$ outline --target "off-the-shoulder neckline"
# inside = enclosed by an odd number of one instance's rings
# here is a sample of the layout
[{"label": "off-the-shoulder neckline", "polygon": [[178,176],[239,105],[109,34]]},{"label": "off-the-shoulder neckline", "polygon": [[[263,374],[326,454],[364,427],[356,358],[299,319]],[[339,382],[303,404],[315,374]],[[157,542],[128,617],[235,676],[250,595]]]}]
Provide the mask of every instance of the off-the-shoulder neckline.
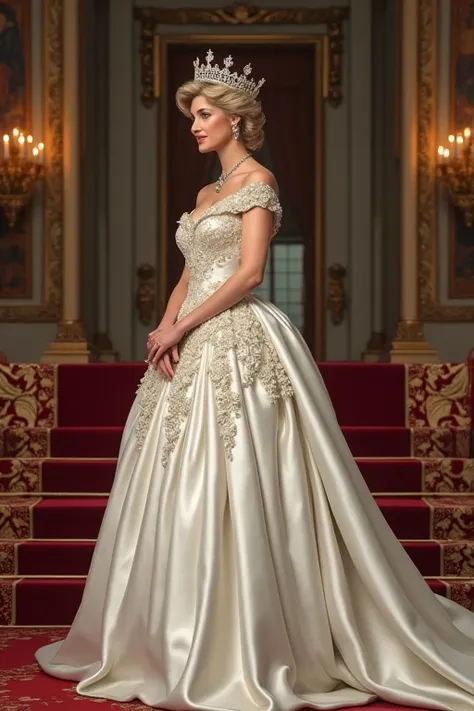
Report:
[{"label": "off-the-shoulder neckline", "polygon": [[240,188],[233,193],[228,195],[221,199],[216,201],[202,212],[195,220],[192,216],[195,211],[195,208],[190,212],[183,213],[183,216],[187,215],[195,227],[211,209],[224,202],[233,198],[239,194],[243,191],[254,186],[261,185],[270,190],[273,194],[276,200],[279,201],[278,196],[272,186],[262,181],[255,181]]}]

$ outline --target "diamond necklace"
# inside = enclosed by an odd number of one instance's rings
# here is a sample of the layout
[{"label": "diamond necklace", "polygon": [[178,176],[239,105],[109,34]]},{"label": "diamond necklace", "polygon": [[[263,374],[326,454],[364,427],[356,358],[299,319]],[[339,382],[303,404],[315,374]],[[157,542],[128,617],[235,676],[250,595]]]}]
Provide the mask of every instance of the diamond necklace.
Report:
[{"label": "diamond necklace", "polygon": [[215,190],[218,194],[221,190],[223,185],[230,175],[246,160],[252,155],[248,153],[236,164],[234,166],[231,170],[226,173],[221,173],[221,174],[217,182]]}]

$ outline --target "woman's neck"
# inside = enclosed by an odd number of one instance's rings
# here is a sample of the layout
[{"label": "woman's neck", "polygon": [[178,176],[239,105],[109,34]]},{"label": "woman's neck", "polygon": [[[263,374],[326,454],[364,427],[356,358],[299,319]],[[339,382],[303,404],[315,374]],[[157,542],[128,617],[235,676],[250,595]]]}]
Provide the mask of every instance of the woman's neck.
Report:
[{"label": "woman's neck", "polygon": [[238,141],[234,141],[231,143],[229,142],[222,150],[218,151],[218,155],[221,165],[223,173],[228,173],[248,152],[243,144]]}]

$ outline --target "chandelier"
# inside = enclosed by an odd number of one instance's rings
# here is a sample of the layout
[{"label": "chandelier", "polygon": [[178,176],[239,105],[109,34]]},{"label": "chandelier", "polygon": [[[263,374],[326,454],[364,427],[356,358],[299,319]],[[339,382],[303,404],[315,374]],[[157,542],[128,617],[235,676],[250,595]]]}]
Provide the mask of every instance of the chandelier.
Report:
[{"label": "chandelier", "polygon": [[448,136],[448,147],[438,146],[437,178],[447,191],[451,203],[462,212],[466,226],[471,227],[474,221],[474,169],[473,138],[470,127],[465,129],[456,135],[452,134]]},{"label": "chandelier", "polygon": [[35,188],[38,182],[43,179],[45,174],[44,159],[44,144],[40,142],[36,144],[32,136],[23,132],[18,128],[14,128],[11,134],[4,134],[3,139],[3,155],[0,161],[0,207],[4,212],[9,226],[13,227],[17,222],[19,214],[31,200]]}]

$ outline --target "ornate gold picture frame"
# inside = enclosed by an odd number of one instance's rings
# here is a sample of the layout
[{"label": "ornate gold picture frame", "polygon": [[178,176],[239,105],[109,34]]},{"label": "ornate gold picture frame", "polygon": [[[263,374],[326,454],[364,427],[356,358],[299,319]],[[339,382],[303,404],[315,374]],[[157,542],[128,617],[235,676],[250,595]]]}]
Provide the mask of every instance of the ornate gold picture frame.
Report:
[{"label": "ornate gold picture frame", "polygon": [[325,95],[331,105],[337,107],[341,102],[343,36],[342,23],[349,18],[349,7],[309,8],[259,8],[245,4],[239,3],[225,9],[213,8],[176,8],[134,7],[134,17],[141,22],[140,46],[142,91],[141,96],[143,105],[150,108],[159,96],[159,48],[155,32],[157,25],[227,25],[231,26],[326,25],[328,60],[327,85]]},{"label": "ornate gold picture frame", "polygon": [[419,51],[418,116],[418,223],[419,245],[419,292],[420,318],[425,321],[440,322],[466,322],[474,320],[474,307],[440,303],[438,226],[437,213],[438,207],[435,174],[437,151],[438,69],[438,0],[419,0]]},{"label": "ornate gold picture frame", "polygon": [[44,188],[43,251],[41,275],[42,279],[41,302],[16,305],[5,305],[0,302],[0,322],[55,322],[61,318],[62,286],[63,205],[63,48],[62,37],[64,0],[43,0],[43,7],[44,101],[43,132],[47,165],[46,178]]}]

